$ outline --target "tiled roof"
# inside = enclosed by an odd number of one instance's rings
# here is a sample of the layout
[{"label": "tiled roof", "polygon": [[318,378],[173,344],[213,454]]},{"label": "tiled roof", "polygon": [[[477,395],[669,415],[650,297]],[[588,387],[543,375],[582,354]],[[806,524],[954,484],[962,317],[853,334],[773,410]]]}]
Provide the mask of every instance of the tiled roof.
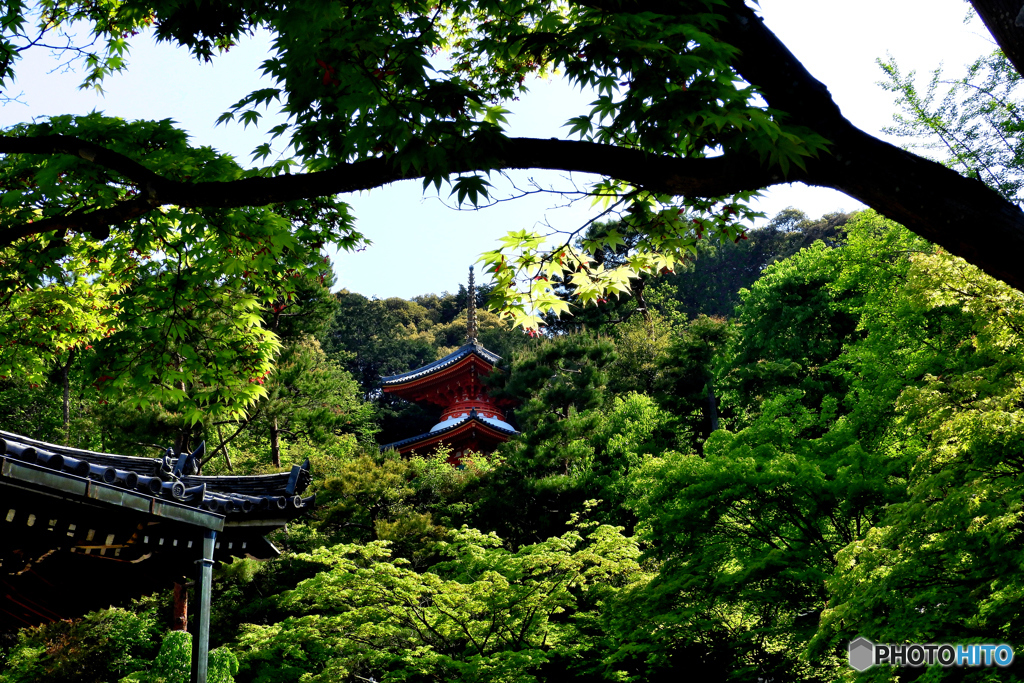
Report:
[{"label": "tiled roof", "polygon": [[308,460],[300,466],[293,466],[291,472],[252,476],[200,476],[187,473],[194,470],[194,459],[201,456],[202,445],[195,453],[174,455],[169,448],[162,459],[109,454],[58,446],[0,430],[0,460],[11,462],[1,470],[4,478],[25,479],[35,484],[67,491],[88,490],[90,485],[110,492],[101,495],[109,498],[118,491],[131,493],[138,497],[171,503],[171,508],[190,508],[222,516],[228,520],[291,517],[311,509],[314,499],[300,497],[311,481]]},{"label": "tiled roof", "polygon": [[[266,535],[312,509],[315,497],[301,497],[310,482],[308,462],[283,473],[257,476],[200,476],[194,473],[200,452],[174,454],[168,449],[163,458],[142,458],[67,448],[0,430],[0,585],[0,631],[72,617],[172,585],[193,573],[201,549],[205,560],[228,562],[233,557],[267,559],[280,554]],[[205,548],[206,539],[213,539],[213,549]]]},{"label": "tiled roof", "polygon": [[402,383],[428,375],[451,365],[471,354],[475,354],[493,366],[502,358],[485,348],[475,340],[464,345],[452,353],[438,360],[412,371],[382,378],[382,385],[387,386]]}]

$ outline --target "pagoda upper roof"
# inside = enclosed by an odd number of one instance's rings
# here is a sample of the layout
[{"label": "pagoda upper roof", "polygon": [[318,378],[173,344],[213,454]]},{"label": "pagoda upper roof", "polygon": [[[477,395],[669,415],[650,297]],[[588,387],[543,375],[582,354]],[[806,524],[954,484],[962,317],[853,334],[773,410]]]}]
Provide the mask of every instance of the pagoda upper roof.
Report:
[{"label": "pagoda upper roof", "polygon": [[384,387],[399,385],[419,379],[439,372],[457,363],[470,355],[476,355],[488,364],[492,366],[501,360],[500,356],[486,349],[478,341],[473,340],[451,353],[440,359],[415,370],[400,374],[382,378],[382,383]]}]

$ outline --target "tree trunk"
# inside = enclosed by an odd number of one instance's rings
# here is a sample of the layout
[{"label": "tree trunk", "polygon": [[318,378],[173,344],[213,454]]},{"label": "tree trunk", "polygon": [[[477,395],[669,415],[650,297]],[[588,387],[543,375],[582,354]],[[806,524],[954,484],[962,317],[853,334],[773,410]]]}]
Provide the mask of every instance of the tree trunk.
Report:
[{"label": "tree trunk", "polygon": [[[190,452],[190,446],[192,426],[183,427],[176,432],[173,448],[175,454]],[[183,391],[186,391],[185,381],[179,381],[178,388]],[[180,371],[180,356],[178,368]],[[195,463],[199,467],[200,463]]]},{"label": "tree trunk", "polygon": [[187,586],[182,583],[175,582],[173,592],[173,612],[170,630],[175,631],[187,631],[188,613],[188,595]]},{"label": "tree trunk", "polygon": [[190,429],[184,428],[177,431],[173,446],[174,453],[177,454],[188,452],[188,448],[190,439]]},{"label": "tree trunk", "polygon": [[279,434],[279,430],[277,418],[276,417],[272,419],[270,434],[273,466],[279,468],[281,467],[280,451]]},{"label": "tree trunk", "polygon": [[226,465],[229,471],[234,472],[227,445],[223,437],[220,424],[217,424],[217,432],[220,442],[218,449],[214,449],[212,453],[216,453],[216,450],[222,449],[224,454]]},{"label": "tree trunk", "polygon": [[646,280],[642,276],[633,280],[632,289],[633,295],[637,303],[637,310],[640,311],[647,326],[648,338],[652,336],[650,327],[651,321],[650,312],[645,297]]},{"label": "tree trunk", "polygon": [[70,445],[69,441],[70,437],[70,389],[67,365],[62,372],[63,396],[63,424],[65,432],[65,445]]},{"label": "tree trunk", "polygon": [[64,434],[64,445],[70,445],[70,386],[69,375],[70,367],[73,361],[75,352],[71,350],[68,355],[68,359],[61,369],[61,379],[63,391],[62,415],[63,419]]},{"label": "tree trunk", "polygon": [[717,402],[711,381],[709,381],[706,385],[708,404],[708,413],[710,426],[711,428],[709,433],[719,430],[719,424],[717,410]]}]

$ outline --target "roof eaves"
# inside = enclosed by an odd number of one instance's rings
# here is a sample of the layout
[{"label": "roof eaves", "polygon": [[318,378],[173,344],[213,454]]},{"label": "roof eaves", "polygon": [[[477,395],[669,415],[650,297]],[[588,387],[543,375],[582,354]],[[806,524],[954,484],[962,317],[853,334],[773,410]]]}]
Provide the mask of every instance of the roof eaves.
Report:
[{"label": "roof eaves", "polygon": [[383,452],[389,449],[395,449],[421,441],[425,441],[449,433],[471,421],[488,428],[507,435],[512,436],[518,435],[519,431],[505,429],[491,423],[485,421],[476,415],[472,415],[456,422],[444,428],[411,437],[379,446],[379,450]]},{"label": "roof eaves", "polygon": [[21,462],[5,457],[0,457],[0,474],[2,478],[37,487],[134,510],[219,531],[224,528],[224,516],[174,501],[160,499],[158,494],[148,495],[142,492],[130,491],[67,472],[57,471],[37,464]]},{"label": "roof eaves", "polygon": [[442,369],[451,365],[471,354],[475,354],[485,361],[492,365],[500,361],[501,357],[488,350],[478,343],[467,343],[455,351],[440,359],[414,370],[396,375],[381,378],[382,385],[388,386],[412,380]]},{"label": "roof eaves", "polygon": [[247,518],[290,518],[312,509],[315,497],[300,497],[311,481],[308,460],[285,473],[245,476],[177,476],[161,468],[162,460],[101,453],[57,446],[0,430],[0,472],[5,479],[24,482],[36,487],[92,499],[101,502],[217,529],[223,528],[224,515],[235,516],[240,513]]}]

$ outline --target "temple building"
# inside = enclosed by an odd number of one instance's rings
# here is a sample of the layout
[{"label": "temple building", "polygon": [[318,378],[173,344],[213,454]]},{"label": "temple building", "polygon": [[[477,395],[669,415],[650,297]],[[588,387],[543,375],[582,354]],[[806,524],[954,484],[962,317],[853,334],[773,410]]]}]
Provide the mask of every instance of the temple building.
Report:
[{"label": "temple building", "polygon": [[206,682],[212,568],[216,561],[229,561],[232,556],[269,559],[279,552],[264,536],[313,508],[314,498],[300,496],[311,482],[308,461],[284,473],[254,476],[201,476],[197,473],[204,446],[191,453],[173,453],[169,448],[162,458],[145,458],[94,452],[55,445],[0,430],[0,619],[0,632],[69,618],[175,585],[175,626],[183,631],[189,621],[179,592],[190,577],[195,580],[192,683]]},{"label": "temple building", "polygon": [[472,266],[469,277],[467,323],[467,343],[449,355],[410,372],[382,378],[382,391],[419,404],[435,404],[443,409],[440,420],[429,432],[381,446],[381,450],[393,449],[404,455],[429,453],[442,443],[453,450],[448,462],[458,465],[463,455],[469,451],[486,454],[518,433],[506,420],[501,404],[489,396],[481,380],[492,371],[500,357],[482,346],[478,340],[474,280]]}]

